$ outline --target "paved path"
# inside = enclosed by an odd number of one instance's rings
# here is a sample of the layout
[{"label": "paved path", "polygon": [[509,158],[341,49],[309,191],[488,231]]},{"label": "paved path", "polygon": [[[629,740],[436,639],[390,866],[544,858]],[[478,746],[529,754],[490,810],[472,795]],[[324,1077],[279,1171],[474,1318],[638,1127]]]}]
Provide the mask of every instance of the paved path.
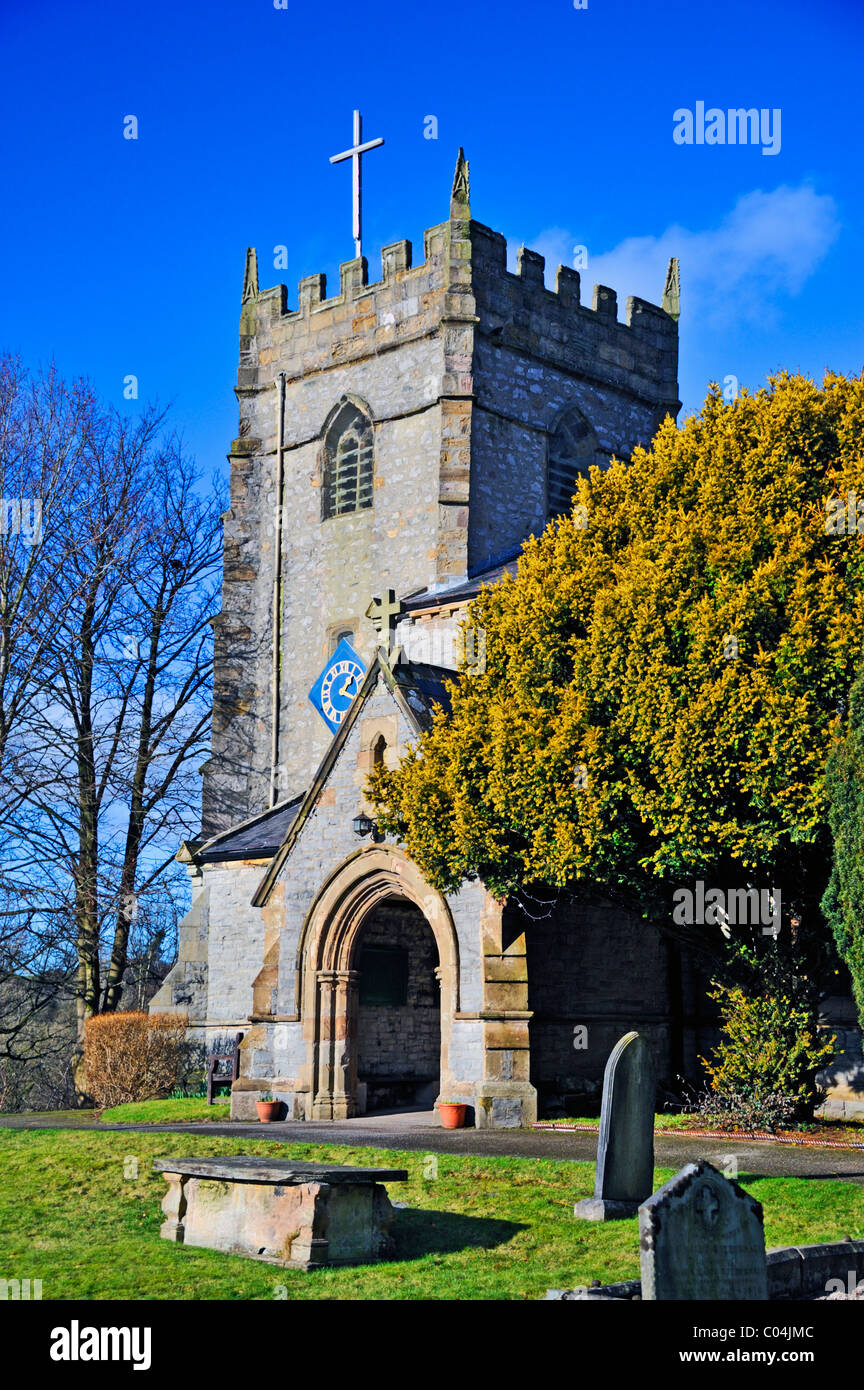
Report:
[{"label": "paved path", "polygon": [[[433,1111],[382,1114],[332,1122],[222,1123],[214,1122],[154,1125],[101,1124],[85,1115],[0,1115],[0,1127],[19,1129],[59,1128],[130,1132],[193,1133],[204,1139],[209,1135],[282,1142],[321,1143],[484,1156],[495,1155],[595,1162],[597,1132],[508,1130],[441,1130]],[[737,1157],[738,1176],[796,1176],[814,1179],[834,1178],[864,1184],[864,1150],[846,1150],[729,1139],[698,1139],[669,1133],[655,1136],[655,1164],[676,1169],[693,1160],[704,1157],[720,1165],[731,1156]]]}]

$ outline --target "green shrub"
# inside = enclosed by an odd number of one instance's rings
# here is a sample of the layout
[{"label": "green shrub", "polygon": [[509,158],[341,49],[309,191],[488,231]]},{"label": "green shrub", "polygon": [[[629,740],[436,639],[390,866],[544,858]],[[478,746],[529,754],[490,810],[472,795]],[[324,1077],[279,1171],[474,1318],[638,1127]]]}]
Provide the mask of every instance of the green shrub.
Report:
[{"label": "green shrub", "polygon": [[[700,1059],[709,1076],[717,1114],[738,1114],[738,1124],[746,1117],[745,1127],[774,1129],[795,1119],[809,1118],[821,1097],[815,1074],[834,1054],[834,1039],[817,1033],[812,1007],[777,989],[751,995],[740,986],[716,983],[709,996],[720,1006],[722,1038],[710,1059]],[[710,1101],[699,1107],[707,1114]]]}]

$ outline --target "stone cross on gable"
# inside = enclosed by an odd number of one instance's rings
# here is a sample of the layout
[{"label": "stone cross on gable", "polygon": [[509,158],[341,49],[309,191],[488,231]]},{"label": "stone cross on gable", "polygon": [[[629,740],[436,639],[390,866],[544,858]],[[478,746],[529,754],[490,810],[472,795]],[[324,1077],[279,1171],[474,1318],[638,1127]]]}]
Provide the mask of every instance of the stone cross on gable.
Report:
[{"label": "stone cross on gable", "polygon": [[362,182],[361,159],[363,154],[376,147],[384,144],[384,139],[380,137],[364,143],[362,139],[362,118],[359,110],[354,110],[353,117],[354,121],[353,130],[354,142],[352,147],[330,158],[331,165],[351,158],[352,164],[353,208],[353,235],[355,242],[355,256],[359,259],[362,255]]},{"label": "stone cross on gable", "polygon": [[393,639],[397,620],[402,608],[401,601],[397,600],[394,589],[387,589],[385,599],[375,595],[364,614],[372,623],[379,635],[378,645],[387,653],[392,664],[397,664],[399,649],[393,647]]}]

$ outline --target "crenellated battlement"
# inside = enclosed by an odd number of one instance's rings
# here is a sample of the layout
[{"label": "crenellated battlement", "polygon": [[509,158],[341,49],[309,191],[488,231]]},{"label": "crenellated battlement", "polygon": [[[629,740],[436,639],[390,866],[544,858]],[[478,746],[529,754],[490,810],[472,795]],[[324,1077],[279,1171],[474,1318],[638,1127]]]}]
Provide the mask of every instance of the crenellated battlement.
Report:
[{"label": "crenellated battlement", "polygon": [[258,302],[278,301],[281,314],[291,319],[321,308],[328,308],[353,301],[366,295],[391,288],[407,275],[417,279],[427,277],[442,268],[449,241],[450,222],[445,222],[429,229],[424,234],[424,262],[414,267],[412,242],[404,238],[381,249],[381,279],[372,282],[368,281],[368,263],[365,256],[340,263],[340,287],[338,293],[327,297],[327,278],[324,272],[307,276],[298,282],[297,309],[287,308],[287,287],[283,284],[255,292]]},{"label": "crenellated battlement", "polygon": [[[545,258],[539,253],[523,246],[517,253],[517,268],[515,273],[507,270],[507,241],[503,235],[482,224],[471,221],[472,268],[488,281],[500,281],[503,286],[511,286],[515,300],[521,285],[528,293],[522,295],[523,303],[538,293],[551,311],[557,303],[567,309],[579,309],[583,313],[594,313],[607,322],[617,322],[617,292],[610,287],[594,284],[592,307],[581,304],[581,276],[579,271],[560,264],[557,269],[554,290],[545,285]],[[626,302],[626,319],[623,325],[639,331],[663,332],[671,339],[677,338],[677,319],[664,307],[631,295]],[[655,317],[649,329],[647,315]]]},{"label": "crenellated battlement", "polygon": [[[306,276],[299,282],[296,307],[289,307],[287,287],[282,285],[259,291],[244,303],[241,324],[241,364],[240,387],[263,383],[268,373],[261,371],[275,355],[289,379],[337,360],[353,360],[370,352],[379,352],[413,337],[436,333],[445,314],[447,295],[458,286],[458,262],[448,221],[425,232],[423,263],[413,266],[411,241],[402,239],[381,249],[381,278],[370,283],[366,257],[355,258],[340,264],[338,292],[328,296],[327,277],[322,273]],[[252,378],[252,357],[256,358],[256,376]]]},{"label": "crenellated battlement", "polygon": [[[677,335],[677,321],[665,308],[635,296],[627,297],[624,323],[618,320],[617,290],[595,283],[591,308],[581,302],[581,272],[561,264],[557,269],[554,290],[545,285],[545,257],[524,246],[517,253],[517,272],[507,270],[507,238],[472,219],[465,230],[470,243],[472,271],[477,279],[500,280],[502,288],[510,287],[515,302],[522,288],[522,303],[532,308],[541,307],[530,302],[538,293],[548,309],[576,310],[642,333],[660,333],[672,341]],[[405,238],[381,249],[381,278],[370,283],[365,256],[340,263],[340,287],[337,294],[327,297],[327,275],[317,272],[298,281],[297,308],[288,308],[288,289],[283,283],[256,293],[257,304],[268,307],[265,317],[274,313],[289,320],[390,292],[406,282],[432,280],[444,265],[450,222],[427,229],[424,234],[424,261],[414,267],[412,242]],[[396,298],[406,297],[401,288]]]},{"label": "crenellated battlement", "polygon": [[632,369],[652,355],[669,352],[673,357],[662,364],[670,370],[662,374],[677,379],[677,317],[662,306],[631,295],[626,300],[624,321],[619,320],[617,290],[595,283],[590,307],[582,303],[580,271],[561,265],[557,268],[554,290],[545,285],[545,257],[523,246],[518,252],[516,273],[507,270],[507,238],[487,227],[471,222],[473,282],[481,324],[491,319],[491,332],[499,341],[514,340],[525,346],[526,337],[544,342],[550,350],[566,351],[580,345],[586,349],[612,348],[622,355],[622,364]]},{"label": "crenellated battlement", "polygon": [[241,328],[241,388],[263,384],[274,377],[266,368],[277,360],[289,379],[314,369],[384,351],[410,339],[435,334],[443,324],[465,319],[476,325],[477,337],[556,361],[573,371],[591,370],[614,385],[625,386],[624,375],[632,374],[631,389],[673,403],[677,395],[677,313],[670,312],[668,295],[661,306],[635,296],[627,297],[623,322],[619,320],[617,292],[608,286],[594,285],[591,305],[583,304],[580,272],[562,265],[557,270],[554,288],[546,288],[544,256],[526,247],[519,249],[516,272],[508,271],[506,237],[471,218],[468,204],[453,198],[449,220],[424,231],[424,261],[414,266],[412,243],[407,238],[382,247],[380,278],[370,282],[366,257],[355,258],[340,264],[338,292],[329,296],[324,273],[307,276],[299,281],[296,307],[289,307],[286,285],[259,291],[247,260]]}]

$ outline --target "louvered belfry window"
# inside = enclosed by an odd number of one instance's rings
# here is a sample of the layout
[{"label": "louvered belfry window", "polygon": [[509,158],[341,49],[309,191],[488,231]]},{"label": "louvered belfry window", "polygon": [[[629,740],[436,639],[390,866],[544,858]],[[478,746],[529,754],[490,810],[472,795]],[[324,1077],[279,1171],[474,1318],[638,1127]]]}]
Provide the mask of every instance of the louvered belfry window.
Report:
[{"label": "louvered belfry window", "polygon": [[579,410],[573,406],[558,421],[549,441],[547,492],[548,517],[569,513],[573,505],[572,500],[578,477],[587,474],[590,464],[605,461],[593,430]]},{"label": "louvered belfry window", "polygon": [[373,430],[370,418],[351,402],[346,401],[339,409],[327,429],[325,439],[325,466],[323,512],[325,519],[372,507],[373,496]]}]

